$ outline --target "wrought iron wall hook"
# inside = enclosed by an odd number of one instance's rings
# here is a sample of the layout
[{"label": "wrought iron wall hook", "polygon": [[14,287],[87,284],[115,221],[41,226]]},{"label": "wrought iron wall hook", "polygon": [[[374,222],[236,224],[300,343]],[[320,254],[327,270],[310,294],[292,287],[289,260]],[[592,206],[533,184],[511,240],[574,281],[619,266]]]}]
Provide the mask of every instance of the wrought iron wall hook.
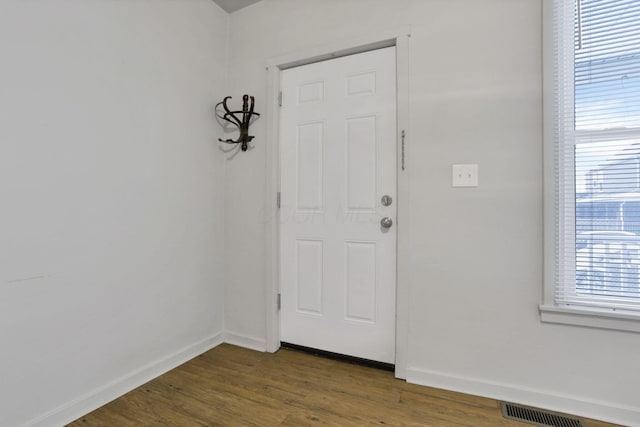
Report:
[{"label": "wrought iron wall hook", "polygon": [[[215,109],[217,117],[230,123],[238,127],[240,134],[237,140],[228,139],[224,140],[220,138],[218,140],[221,142],[231,144],[236,144],[240,143],[242,151],[247,151],[248,147],[248,143],[255,137],[249,135],[249,127],[251,120],[260,116],[261,114],[254,112],[255,97],[246,95],[243,96],[243,105],[241,110],[231,111],[227,104],[228,100],[233,98],[231,96],[227,96],[221,102],[216,105]],[[222,116],[219,112],[219,107],[222,106],[225,112]]]}]

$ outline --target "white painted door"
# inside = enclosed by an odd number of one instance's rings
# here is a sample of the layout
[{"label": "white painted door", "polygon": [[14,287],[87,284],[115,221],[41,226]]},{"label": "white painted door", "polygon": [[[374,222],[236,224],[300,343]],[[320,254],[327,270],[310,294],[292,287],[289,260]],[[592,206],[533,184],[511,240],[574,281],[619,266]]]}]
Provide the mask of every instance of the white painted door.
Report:
[{"label": "white painted door", "polygon": [[[389,363],[395,363],[396,227],[396,104],[395,48],[391,47],[283,70],[281,84],[283,95],[281,113],[281,341],[327,351]],[[395,222],[387,229],[380,224],[384,216]],[[391,197],[392,203],[385,207],[381,201],[384,195]]]}]

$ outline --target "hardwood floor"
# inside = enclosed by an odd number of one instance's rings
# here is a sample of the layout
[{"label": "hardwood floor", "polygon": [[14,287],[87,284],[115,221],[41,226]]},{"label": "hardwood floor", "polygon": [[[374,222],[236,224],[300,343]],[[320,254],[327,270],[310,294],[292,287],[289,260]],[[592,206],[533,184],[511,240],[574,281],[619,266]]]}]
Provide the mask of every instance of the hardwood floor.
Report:
[{"label": "hardwood floor", "polygon": [[[393,378],[393,373],[321,358],[291,350],[282,349],[275,354],[262,353],[223,344],[134,390],[70,424],[74,427],[87,426],[300,426],[318,425],[349,426],[383,425],[396,426],[416,426],[523,427],[532,425],[504,419],[495,400],[414,385]],[[604,427],[613,425],[587,420],[583,425],[591,427]]]}]

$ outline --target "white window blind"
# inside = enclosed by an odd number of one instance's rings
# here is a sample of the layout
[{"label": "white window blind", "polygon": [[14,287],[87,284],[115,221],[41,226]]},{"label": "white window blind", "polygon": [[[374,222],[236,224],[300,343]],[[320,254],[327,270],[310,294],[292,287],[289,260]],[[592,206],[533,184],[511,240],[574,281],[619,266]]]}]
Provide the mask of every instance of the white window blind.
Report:
[{"label": "white window blind", "polygon": [[610,310],[640,310],[640,0],[554,0],[553,22],[554,68],[553,130],[555,153],[555,213],[556,253],[554,302],[558,306],[576,306]]}]

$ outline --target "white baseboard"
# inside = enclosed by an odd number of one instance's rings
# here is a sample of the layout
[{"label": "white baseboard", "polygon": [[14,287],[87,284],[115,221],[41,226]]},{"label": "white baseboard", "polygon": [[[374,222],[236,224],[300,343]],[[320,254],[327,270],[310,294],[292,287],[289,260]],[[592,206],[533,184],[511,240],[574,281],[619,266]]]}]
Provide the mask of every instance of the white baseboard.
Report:
[{"label": "white baseboard", "polygon": [[224,342],[246,348],[258,351],[265,352],[267,348],[266,344],[266,340],[235,333],[226,331],[224,334]]},{"label": "white baseboard", "polygon": [[634,427],[640,427],[640,408],[619,406],[612,403],[581,399],[580,397],[560,395],[545,391],[529,389],[507,384],[492,383],[471,378],[455,376],[432,371],[410,368],[407,371],[407,382],[437,388],[501,400],[550,410],[604,421]]},{"label": "white baseboard", "polygon": [[168,371],[224,342],[224,333],[219,333],[189,346],[157,361],[151,363],[141,368],[87,393],[72,401],[33,419],[24,424],[23,427],[29,427],[62,426],[94,410]]},{"label": "white baseboard", "polygon": [[[545,391],[529,389],[513,385],[496,383],[414,368],[407,368],[407,382],[532,406],[633,427],[640,427],[640,408],[620,406],[607,402],[588,400],[573,396],[560,395]],[[22,427],[62,426],[94,410],[168,371],[224,342],[250,349],[265,352],[266,348],[266,340],[230,332],[223,332],[204,339],[160,360],[156,361],[81,396],[74,400],[25,423]]]},{"label": "white baseboard", "polygon": [[189,346],[164,358],[154,362],[87,393],[69,402],[27,422],[21,427],[37,427],[62,426],[94,410],[176,367],[224,342],[250,349],[265,352],[266,348],[266,340],[229,332],[221,332]]}]

